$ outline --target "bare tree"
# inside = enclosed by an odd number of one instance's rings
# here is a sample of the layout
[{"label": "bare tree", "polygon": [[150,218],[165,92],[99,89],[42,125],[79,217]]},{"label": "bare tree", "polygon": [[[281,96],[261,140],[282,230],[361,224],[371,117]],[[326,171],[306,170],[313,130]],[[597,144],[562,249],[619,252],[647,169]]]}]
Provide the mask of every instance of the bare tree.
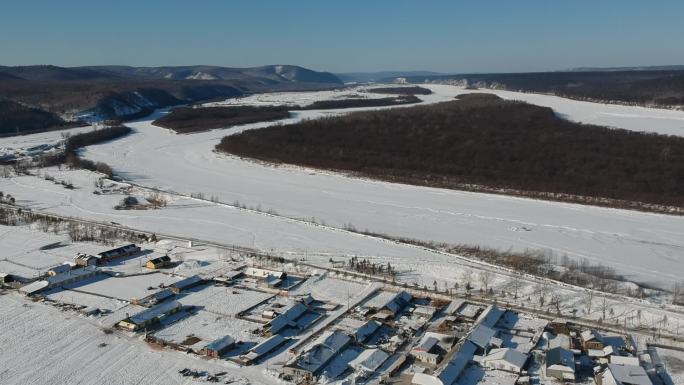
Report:
[{"label": "bare tree", "polygon": [[514,299],[518,300],[518,294],[520,289],[522,285],[522,282],[520,278],[516,276],[514,276],[512,281],[512,285],[514,292]]},{"label": "bare tree", "polygon": [[684,282],[676,282],[673,284],[672,293],[672,303],[675,304],[680,304],[682,301],[682,297],[684,294]]},{"label": "bare tree", "polygon": [[585,298],[586,310],[586,314],[590,314],[592,310],[593,304],[593,300],[594,294],[592,290],[589,290]]},{"label": "bare tree", "polygon": [[167,205],[167,201],[165,197],[157,191],[153,192],[145,198],[152,206],[152,207],[156,209],[161,207],[165,207]]},{"label": "bare tree", "polygon": [[486,292],[488,291],[490,282],[493,277],[493,273],[487,270],[483,270],[479,273],[478,278],[481,284],[484,288],[485,293]]},{"label": "bare tree", "polygon": [[465,288],[466,292],[469,292],[472,288],[472,271],[469,269],[465,269],[462,274],[462,279],[465,284]]}]

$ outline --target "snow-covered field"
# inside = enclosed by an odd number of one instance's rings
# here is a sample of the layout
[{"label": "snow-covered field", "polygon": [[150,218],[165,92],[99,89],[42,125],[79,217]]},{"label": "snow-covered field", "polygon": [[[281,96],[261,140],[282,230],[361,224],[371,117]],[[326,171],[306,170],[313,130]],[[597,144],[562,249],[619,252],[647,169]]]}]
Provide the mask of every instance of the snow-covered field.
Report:
[{"label": "snow-covered field", "polygon": [[248,309],[272,297],[272,294],[249,290],[208,285],[205,285],[192,289],[190,293],[180,298],[180,302],[186,305],[200,306],[207,311],[221,316],[234,317],[239,313]]},{"label": "snow-covered field", "polygon": [[333,90],[319,91],[289,92],[266,93],[249,95],[244,97],[231,98],[224,101],[206,103],[202,106],[233,106],[237,105],[260,106],[270,106],[275,105],[298,106],[303,107],[308,106],[319,100],[330,100],[355,98],[374,99],[390,97],[392,95],[365,92],[368,87],[353,87]]},{"label": "snow-covered field", "polygon": [[132,299],[141,299],[155,292],[155,290],[148,290],[149,287],[157,288],[162,284],[166,286],[171,285],[180,279],[169,275],[158,273],[154,274],[150,274],[122,277],[112,277],[102,274],[96,278],[89,280],[80,281],[70,285],[68,287],[90,294],[113,297],[122,300],[129,301]]},{"label": "snow-covered field", "polygon": [[0,150],[16,150],[25,149],[43,144],[48,144],[52,145],[56,144],[64,139],[65,135],[72,135],[93,130],[92,126],[83,126],[85,127],[80,127],[56,131],[50,131],[41,133],[26,135],[8,137],[0,138]]},{"label": "snow-covered field", "polygon": [[[133,182],[189,194],[202,192],[207,196],[215,195],[223,202],[238,202],[250,206],[273,210],[288,217],[309,218],[337,227],[352,224],[358,229],[425,240],[483,245],[501,249],[541,249],[611,265],[631,279],[666,286],[684,273],[680,258],[684,245],[684,218],[627,211],[475,193],[403,185],[352,178],[330,173],[285,166],[275,167],[214,153],[212,148],[223,136],[243,130],[263,127],[273,123],[252,124],[225,130],[216,130],[190,135],[178,135],[151,125],[153,117],[130,124],[136,132],[123,139],[88,148],[83,155],[87,158],[108,163],[123,177]],[[548,96],[497,91],[490,91],[505,97],[525,100],[554,107],[558,113],[572,120],[660,132],[680,130],[684,125],[684,112],[580,102]],[[422,97],[426,103],[448,100],[466,90],[448,85],[425,85],[436,92]],[[285,122],[345,111],[303,111]],[[247,221],[231,221],[231,227],[240,232],[259,232]],[[301,248],[322,251],[336,248],[337,244],[329,244],[322,250],[312,243]],[[240,239],[240,244],[265,244],[261,239]],[[215,223],[204,216],[205,223]]]},{"label": "snow-covered field", "polygon": [[156,350],[139,340],[116,334],[106,334],[88,320],[71,312],[62,312],[55,308],[39,303],[33,303],[14,293],[0,295],[0,357],[0,382],[4,385],[50,384],[207,384],[203,379],[193,380],[189,377],[181,377],[177,371],[186,368],[214,373],[229,371],[224,380],[233,379],[237,385],[278,383],[260,367],[236,369],[236,365],[226,362],[208,361],[167,350]]}]

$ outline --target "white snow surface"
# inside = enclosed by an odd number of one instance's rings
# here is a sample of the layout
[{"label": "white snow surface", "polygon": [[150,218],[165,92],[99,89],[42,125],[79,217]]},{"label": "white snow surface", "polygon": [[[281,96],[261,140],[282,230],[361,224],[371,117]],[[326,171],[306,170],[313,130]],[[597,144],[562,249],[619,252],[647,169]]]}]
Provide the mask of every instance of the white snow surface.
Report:
[{"label": "white snow surface", "polygon": [[0,331],[0,350],[2,358],[0,362],[0,382],[4,385],[47,384],[101,384],[105,385],[122,384],[207,384],[204,378],[181,377],[177,371],[186,368],[214,373],[224,371],[230,372],[223,380],[232,379],[239,385],[250,383],[255,385],[280,383],[258,367],[237,369],[236,365],[226,362],[208,361],[167,350],[155,350],[143,342],[117,333],[106,334],[87,319],[69,312],[63,312],[44,304],[31,302],[13,293],[0,296]]}]

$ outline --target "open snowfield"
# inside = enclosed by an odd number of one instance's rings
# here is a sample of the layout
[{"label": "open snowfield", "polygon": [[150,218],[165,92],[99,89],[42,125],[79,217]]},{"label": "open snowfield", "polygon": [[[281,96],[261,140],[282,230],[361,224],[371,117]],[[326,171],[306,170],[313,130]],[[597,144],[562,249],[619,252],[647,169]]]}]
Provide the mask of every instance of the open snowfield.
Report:
[{"label": "open snowfield", "polygon": [[[226,134],[262,127],[273,123],[252,124],[225,130],[216,130],[190,135],[178,135],[150,124],[155,116],[131,124],[135,133],[123,139],[88,148],[83,155],[87,158],[108,163],[123,177],[133,182],[189,194],[202,191],[206,196],[216,195],[223,202],[239,202],[251,206],[274,210],[288,217],[313,218],[338,228],[351,223],[357,228],[398,236],[453,243],[477,244],[502,249],[544,249],[613,266],[629,278],[653,284],[667,285],[684,274],[684,267],[679,258],[684,248],[684,218],[628,211],[396,184],[351,178],[336,174],[284,166],[276,167],[213,153],[213,147]],[[505,97],[529,100],[539,104],[554,106],[559,113],[573,120],[649,131],[678,130],[684,125],[684,112],[587,103],[541,95],[492,91]],[[426,103],[447,100],[466,90],[448,85],[425,85],[436,92],[423,97]],[[321,116],[323,112],[303,111],[287,121]],[[605,120],[617,111],[630,112],[639,118],[618,118]],[[241,231],[256,231],[245,222],[230,222]],[[250,245],[250,240],[241,239],[241,243]],[[254,244],[264,243],[254,238]],[[343,111],[325,111],[330,114]]]},{"label": "open snowfield", "polygon": [[184,295],[178,300],[185,305],[189,305],[200,306],[205,310],[220,316],[230,317],[234,317],[239,313],[248,309],[274,296],[271,294],[250,290],[219,286],[205,285],[190,289],[190,293]]},{"label": "open snowfield", "polygon": [[75,282],[67,287],[91,294],[112,297],[121,300],[129,301],[132,299],[141,299],[156,291],[147,289],[150,287],[158,288],[161,284],[169,286],[180,279],[169,275],[159,273],[149,274],[121,277],[112,277],[102,274],[92,279]]},{"label": "open snowfield", "polygon": [[266,373],[262,367],[243,368],[238,371],[236,366],[227,362],[208,361],[167,350],[156,350],[139,340],[116,334],[107,334],[83,318],[71,312],[63,312],[44,304],[30,302],[15,293],[0,295],[0,343],[2,355],[0,362],[0,381],[3,385],[58,384],[207,384],[203,379],[193,380],[188,377],[181,377],[177,371],[187,368],[214,373],[224,371],[230,372],[224,379],[234,379],[236,385],[257,384],[276,384],[280,382]]},{"label": "open snowfield", "polygon": [[255,94],[242,97],[231,98],[224,101],[206,103],[202,106],[234,106],[238,105],[243,106],[265,106],[282,105],[306,107],[320,100],[330,100],[356,98],[373,99],[386,98],[392,95],[364,92],[369,87],[352,87],[343,89],[320,91],[286,92]]},{"label": "open snowfield", "polygon": [[[45,273],[49,269],[65,262],[72,262],[75,255],[80,252],[94,254],[104,251],[111,247],[89,243],[71,243],[68,236],[34,231],[23,227],[14,227],[0,226],[0,242],[1,246],[0,263],[0,271],[17,275],[27,278],[35,277],[40,273]],[[54,247],[46,247],[52,245]]]},{"label": "open snowfield", "polygon": [[93,130],[92,126],[83,126],[85,127],[80,127],[63,130],[43,132],[34,134],[8,137],[0,138],[0,150],[16,150],[25,149],[43,144],[48,144],[53,145],[63,140],[65,135],[72,135]]},{"label": "open snowfield", "polygon": [[264,325],[239,319],[220,315],[206,309],[202,309],[193,314],[184,318],[161,330],[155,332],[155,336],[165,341],[177,344],[182,344],[188,337],[194,336],[202,340],[192,346],[198,350],[215,340],[222,337],[229,335],[239,342],[252,342],[252,345],[261,342],[264,338],[251,333],[252,330],[256,330]]}]

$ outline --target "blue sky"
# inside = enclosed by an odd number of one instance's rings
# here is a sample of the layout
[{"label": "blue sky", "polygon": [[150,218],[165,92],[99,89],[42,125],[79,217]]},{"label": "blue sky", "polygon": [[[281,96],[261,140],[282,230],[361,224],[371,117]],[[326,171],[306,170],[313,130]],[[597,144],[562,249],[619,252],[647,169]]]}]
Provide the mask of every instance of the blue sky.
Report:
[{"label": "blue sky", "polygon": [[250,1],[102,0],[2,0],[0,7],[0,65],[51,64],[69,66],[98,64],[157,65],[209,64],[240,67],[268,64],[296,64],[316,69],[338,72],[392,70],[431,70],[443,72],[511,72],[553,70],[583,66],[619,66],[684,64],[684,1],[578,0],[569,1],[553,0],[405,1],[401,0],[285,1],[254,0]]}]

